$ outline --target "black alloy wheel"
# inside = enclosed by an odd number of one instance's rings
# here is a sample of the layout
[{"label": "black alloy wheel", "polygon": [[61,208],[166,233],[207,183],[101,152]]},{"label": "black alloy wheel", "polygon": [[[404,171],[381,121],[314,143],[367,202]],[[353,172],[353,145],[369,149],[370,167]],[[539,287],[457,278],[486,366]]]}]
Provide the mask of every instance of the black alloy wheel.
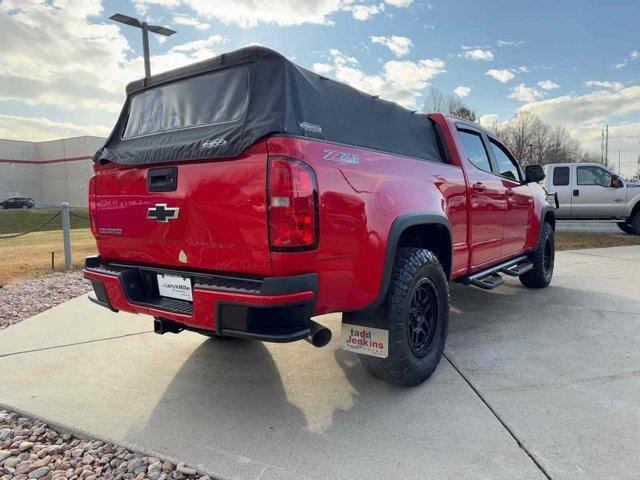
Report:
[{"label": "black alloy wheel", "polygon": [[423,278],[415,286],[408,314],[407,329],[407,335],[412,352],[418,357],[423,357],[427,354],[432,343],[435,335],[438,316],[438,300],[434,285],[429,279]]}]

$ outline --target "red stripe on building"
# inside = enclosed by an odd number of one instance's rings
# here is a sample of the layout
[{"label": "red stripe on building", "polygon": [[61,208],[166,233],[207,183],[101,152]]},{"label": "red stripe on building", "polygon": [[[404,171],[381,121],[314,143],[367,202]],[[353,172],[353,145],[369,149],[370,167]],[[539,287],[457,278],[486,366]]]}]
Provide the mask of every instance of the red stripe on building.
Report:
[{"label": "red stripe on building", "polygon": [[92,159],[94,156],[80,156],[78,157],[74,157],[55,159],[39,161],[33,160],[28,160],[6,159],[0,159],[0,163],[21,164],[26,164],[37,165],[59,163],[78,161]]}]

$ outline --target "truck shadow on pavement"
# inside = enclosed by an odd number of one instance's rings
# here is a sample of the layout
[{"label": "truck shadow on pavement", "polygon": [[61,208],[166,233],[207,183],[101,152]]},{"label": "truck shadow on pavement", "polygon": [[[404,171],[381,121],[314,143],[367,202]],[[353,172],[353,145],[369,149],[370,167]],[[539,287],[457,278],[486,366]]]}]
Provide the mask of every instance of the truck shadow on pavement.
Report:
[{"label": "truck shadow on pavement", "polygon": [[[150,415],[142,431],[129,431],[127,442],[143,444],[159,452],[186,452],[180,459],[196,465],[202,465],[220,475],[232,478],[257,478],[263,468],[286,469],[296,473],[292,478],[299,478],[303,473],[315,479],[318,472],[308,472],[304,466],[321,463],[333,473],[318,474],[322,478],[354,478],[359,475],[341,477],[346,464],[357,468],[350,456],[370,457],[371,468],[376,467],[375,453],[361,447],[370,443],[369,421],[374,426],[376,418],[383,419],[385,411],[404,397],[415,397],[419,392],[392,387],[369,376],[363,369],[356,355],[338,350],[316,350],[305,342],[296,346],[296,356],[281,357],[282,350],[291,346],[275,345],[269,350],[262,342],[214,339],[205,340],[195,349],[171,381]],[[345,448],[344,438],[356,438],[351,447]],[[319,460],[318,455],[332,459],[330,466]],[[304,353],[309,353],[312,359],[304,359]]]},{"label": "truck shadow on pavement", "polygon": [[[208,339],[195,348],[168,385],[149,417],[142,431],[131,431],[127,440],[135,444],[144,444],[159,452],[178,452],[183,460],[230,478],[258,478],[265,470],[274,469],[273,478],[291,478],[281,473],[285,469],[297,479],[305,474],[312,478],[394,478],[432,471],[447,472],[448,477],[468,473],[463,456],[488,449],[483,440],[487,428],[496,428],[493,418],[481,429],[476,399],[465,404],[461,399],[473,395],[444,357],[433,376],[422,386],[410,389],[397,388],[374,379],[365,372],[357,356],[337,348],[339,339],[335,338],[328,348],[314,349],[304,342],[288,345],[273,345],[234,339]],[[605,293],[595,293],[553,285],[543,290],[530,290],[511,282],[492,293],[455,285],[451,286],[452,307],[447,352],[473,363],[476,356],[499,352],[503,362],[515,362],[525,351],[540,348],[542,339],[557,351],[554,343],[563,343],[565,355],[586,356],[574,324],[585,322],[594,324],[603,314],[597,307],[630,308],[638,303],[631,298]],[[461,443],[460,457],[439,461],[419,453],[428,450],[437,451],[446,438]],[[491,447],[492,462],[508,469],[511,450],[496,451]],[[339,319],[338,315],[327,321],[337,338],[339,334]],[[556,329],[561,322],[567,322],[572,328]]]}]

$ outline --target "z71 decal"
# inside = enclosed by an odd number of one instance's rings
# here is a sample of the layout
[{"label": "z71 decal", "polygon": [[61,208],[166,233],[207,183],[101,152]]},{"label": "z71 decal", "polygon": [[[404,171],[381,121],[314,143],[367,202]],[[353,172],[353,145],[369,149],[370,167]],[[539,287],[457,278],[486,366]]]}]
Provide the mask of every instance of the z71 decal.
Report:
[{"label": "z71 decal", "polygon": [[323,154],[323,159],[334,161],[351,164],[359,164],[360,156],[357,154],[346,152],[337,151],[337,150],[324,149]]}]

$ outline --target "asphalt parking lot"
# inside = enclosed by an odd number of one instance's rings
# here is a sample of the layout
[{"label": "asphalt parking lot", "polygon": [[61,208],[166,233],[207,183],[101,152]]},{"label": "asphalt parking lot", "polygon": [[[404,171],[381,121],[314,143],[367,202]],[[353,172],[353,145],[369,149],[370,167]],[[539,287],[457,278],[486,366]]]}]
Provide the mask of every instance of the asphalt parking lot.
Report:
[{"label": "asphalt parking lot", "polygon": [[113,314],[89,303],[84,295],[0,332],[0,403],[69,428],[190,463],[221,479],[385,479],[392,478],[415,479],[487,478],[496,479],[637,479],[640,468],[640,246],[558,253],[554,283],[545,290],[526,290],[515,280],[492,292],[451,285],[452,312],[446,357],[428,383],[413,389],[397,389],[367,376],[355,355],[337,350],[340,316],[331,314],[320,319],[333,329],[334,341],[325,349],[315,349],[305,342],[281,345],[207,339],[193,333],[159,336],[152,334],[150,318],[126,314]]},{"label": "asphalt parking lot", "polygon": [[590,222],[568,221],[557,221],[556,231],[559,233],[570,233],[591,234],[614,235],[630,235],[619,229],[619,228],[615,223],[607,222]]}]

